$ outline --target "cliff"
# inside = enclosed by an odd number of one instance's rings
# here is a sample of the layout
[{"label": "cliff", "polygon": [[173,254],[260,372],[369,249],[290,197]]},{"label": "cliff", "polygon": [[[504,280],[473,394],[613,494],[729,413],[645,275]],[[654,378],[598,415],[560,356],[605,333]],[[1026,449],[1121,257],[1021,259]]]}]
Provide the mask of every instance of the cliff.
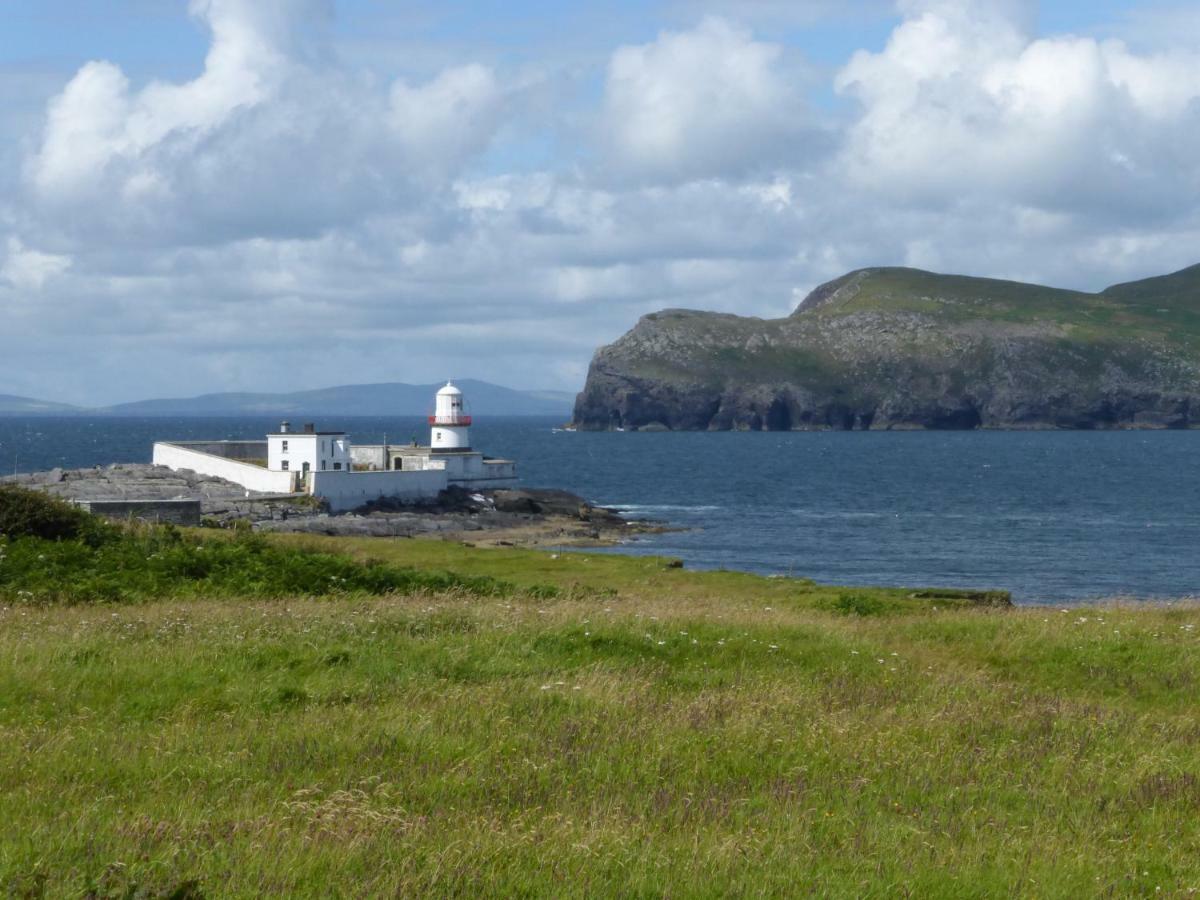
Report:
[{"label": "cliff", "polygon": [[596,351],[573,417],[581,429],[763,430],[953,428],[1179,428],[1200,426],[1200,265],[1171,275],[1115,286],[1095,294],[1013,282],[937,274],[913,269],[885,268],[858,270],[815,289],[788,318],[769,320],[686,310],[668,310],[645,316],[621,339]]}]

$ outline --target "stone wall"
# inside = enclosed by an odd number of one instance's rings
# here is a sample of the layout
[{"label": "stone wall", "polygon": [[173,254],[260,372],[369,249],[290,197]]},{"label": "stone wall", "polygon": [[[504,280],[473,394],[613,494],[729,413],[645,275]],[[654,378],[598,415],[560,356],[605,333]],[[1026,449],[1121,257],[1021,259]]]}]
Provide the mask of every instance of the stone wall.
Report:
[{"label": "stone wall", "polygon": [[199,526],[201,522],[201,501],[197,499],[175,499],[171,500],[76,500],[76,504],[87,511],[110,519],[121,520],[133,519],[152,523],[170,523],[182,526]]}]

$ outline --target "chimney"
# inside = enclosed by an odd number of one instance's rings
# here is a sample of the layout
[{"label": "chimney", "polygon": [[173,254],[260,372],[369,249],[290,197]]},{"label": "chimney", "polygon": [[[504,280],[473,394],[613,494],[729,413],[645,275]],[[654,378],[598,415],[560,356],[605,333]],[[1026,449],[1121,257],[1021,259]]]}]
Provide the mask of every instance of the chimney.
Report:
[{"label": "chimney", "polygon": [[315,434],[315,423],[305,423],[303,427],[304,427],[304,434]]},{"label": "chimney", "polygon": [[279,428],[281,434],[286,434],[290,433],[290,422],[286,421],[282,421]]}]

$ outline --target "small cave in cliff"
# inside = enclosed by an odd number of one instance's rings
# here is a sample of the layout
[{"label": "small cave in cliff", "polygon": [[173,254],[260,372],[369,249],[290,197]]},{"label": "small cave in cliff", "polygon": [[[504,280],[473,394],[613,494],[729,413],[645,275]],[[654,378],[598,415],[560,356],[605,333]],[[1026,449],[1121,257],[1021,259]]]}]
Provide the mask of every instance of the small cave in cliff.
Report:
[{"label": "small cave in cliff", "polygon": [[783,398],[776,398],[771,404],[763,421],[764,429],[771,431],[789,431],[792,427],[792,419],[790,407]]},{"label": "small cave in cliff", "polygon": [[972,406],[951,410],[941,411],[931,416],[928,427],[935,430],[972,430],[980,427],[982,420],[979,410]]}]

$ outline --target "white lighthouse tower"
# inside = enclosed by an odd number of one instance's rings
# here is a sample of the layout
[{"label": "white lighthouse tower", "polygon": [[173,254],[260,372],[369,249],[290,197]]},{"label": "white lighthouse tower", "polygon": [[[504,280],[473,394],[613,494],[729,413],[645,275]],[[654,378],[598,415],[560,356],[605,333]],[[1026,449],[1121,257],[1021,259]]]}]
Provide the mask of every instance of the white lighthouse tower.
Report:
[{"label": "white lighthouse tower", "polygon": [[436,396],[434,415],[430,416],[431,436],[430,445],[432,452],[470,451],[469,429],[471,422],[471,417],[465,413],[464,399],[461,390],[448,381],[445,386],[439,390]]}]

